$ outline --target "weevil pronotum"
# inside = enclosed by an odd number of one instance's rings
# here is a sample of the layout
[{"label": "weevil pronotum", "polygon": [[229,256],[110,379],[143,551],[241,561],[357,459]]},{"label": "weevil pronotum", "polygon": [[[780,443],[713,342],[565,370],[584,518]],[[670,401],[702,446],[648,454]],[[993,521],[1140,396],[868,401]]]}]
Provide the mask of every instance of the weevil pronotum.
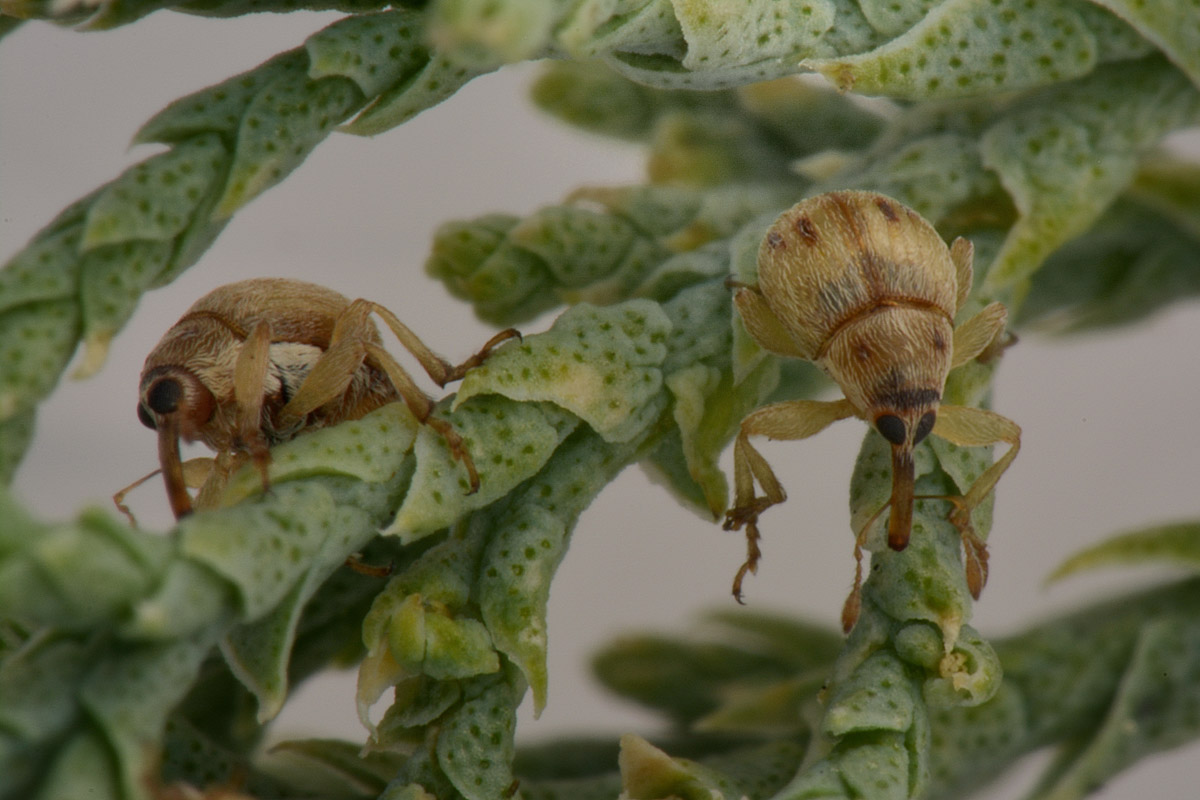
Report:
[{"label": "weevil pronotum", "polygon": [[[765,458],[748,443],[751,435],[791,441],[811,437],[839,419],[855,416],[871,424],[891,444],[893,477],[891,499],[856,532],[854,588],[843,609],[843,627],[848,632],[857,619],[861,602],[862,550],[870,525],[890,506],[887,544],[894,550],[904,550],[910,538],[914,499],[913,448],[931,433],[958,445],[979,446],[1003,442],[1012,447],[982,473],[964,495],[943,497],[953,505],[949,517],[961,533],[969,590],[977,599],[987,579],[987,549],[971,526],[971,515],[1015,458],[1020,446],[1020,428],[1009,419],[984,409],[940,404],[947,374],[952,369],[981,355],[1002,336],[1007,316],[1004,306],[994,302],[955,328],[953,321],[972,285],[972,244],[960,237],[948,248],[932,226],[914,211],[883,195],[860,191],[839,191],[812,197],[784,212],[767,231],[759,250],[757,287],[732,282],[735,303],[748,332],[763,348],[778,355],[813,361],[839,385],[845,397],[835,401],[797,400],[773,404],[752,412],[741,423],[734,450],[735,503],[723,523],[726,530],[746,529],[748,556],[734,580],[733,593],[740,600],[744,575],[755,572],[760,558],[758,516],[787,497]],[[755,481],[766,496],[755,496]]]},{"label": "weevil pronotum", "polygon": [[[462,378],[469,369],[482,363],[496,345],[519,334],[511,328],[496,335],[475,355],[455,367],[436,355],[392,312],[364,298],[351,301],[331,289],[296,280],[262,278],[222,286],[197,301],[166,334],[146,359],[141,378],[137,413],[142,423],[158,432],[159,461],[172,510],[178,518],[193,510],[188,488],[198,482],[181,461],[178,440],[201,441],[218,453],[214,469],[229,472],[240,454],[249,454],[262,474],[264,489],[268,484],[269,447],[307,430],[358,418],[383,405],[402,399],[418,421],[436,430],[468,472],[470,491],[478,490],[479,477],[464,443],[448,422],[433,416],[434,403],[385,349],[371,314],[381,318],[439,387]],[[121,500],[131,485],[113,498],[124,511]]]}]

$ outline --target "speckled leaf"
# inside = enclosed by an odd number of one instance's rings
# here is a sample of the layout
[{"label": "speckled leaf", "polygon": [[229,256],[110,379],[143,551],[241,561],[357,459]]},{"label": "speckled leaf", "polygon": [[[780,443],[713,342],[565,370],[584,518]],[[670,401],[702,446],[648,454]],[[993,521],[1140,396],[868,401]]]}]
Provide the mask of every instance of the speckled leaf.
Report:
[{"label": "speckled leaf", "polygon": [[574,57],[580,59],[597,57],[611,51],[623,51],[639,53],[667,53],[682,57],[685,48],[679,22],[675,14],[671,0],[626,0],[622,3],[611,0],[582,0],[571,14],[555,31],[555,39]]},{"label": "speckled leaf", "polygon": [[849,679],[837,685],[831,697],[822,722],[822,728],[827,735],[841,737],[851,733],[865,731],[906,731],[913,723],[914,708],[918,700],[919,694],[904,666],[894,654],[881,650],[860,665]]},{"label": "speckled leaf", "polygon": [[490,70],[476,70],[456,63],[444,55],[435,52],[419,71],[383,92],[365,109],[341,129],[348,133],[369,136],[383,132],[404,123],[422,111],[435,105],[448,98],[469,81]]},{"label": "speckled leaf", "polygon": [[[672,319],[672,333],[668,340],[671,354],[664,366],[668,373],[666,384],[673,397],[673,414],[681,436],[680,443],[691,480],[702,489],[708,512],[716,517],[727,507],[727,484],[718,459],[743,417],[762,403],[778,384],[779,364],[776,359],[764,360],[735,386],[723,354],[729,351],[731,339],[729,293],[721,283],[712,282],[684,290],[664,308]],[[720,363],[721,367],[709,366],[705,360]]]},{"label": "speckled leaf", "polygon": [[910,28],[922,19],[933,9],[944,2],[944,0],[913,0],[903,3],[895,2],[895,0],[858,0],[862,13],[874,29],[889,36],[895,36]]},{"label": "speckled leaf", "polygon": [[[386,483],[401,469],[405,453],[411,450],[419,425],[403,403],[390,403],[357,420],[349,421],[333,427],[311,432],[272,448],[269,475],[272,487],[318,475],[340,475],[371,483]],[[221,506],[231,506],[262,492],[262,475],[253,464],[244,467],[231,477],[221,497]]]},{"label": "speckled leaf", "polygon": [[1086,230],[1134,175],[1139,154],[1156,144],[1166,133],[1200,117],[1200,93],[1178,71],[1159,58],[1102,68],[1085,80],[1032,96],[1013,114],[1000,120],[983,135],[981,150],[985,165],[997,172],[1020,214],[984,281],[985,294],[1021,286],[1050,253],[1066,241]]},{"label": "speckled leaf", "polygon": [[1030,795],[1031,800],[1080,800],[1126,767],[1144,757],[1193,740],[1200,732],[1200,631],[1194,625],[1182,627],[1177,620],[1161,619],[1149,623],[1140,631],[1136,645],[1104,719],[1098,727],[1088,731],[1084,743],[1063,753]]},{"label": "speckled leaf", "polygon": [[469,372],[452,412],[444,414],[463,437],[480,477],[480,490],[468,495],[470,488],[465,469],[452,458],[443,438],[439,434],[424,426],[418,431],[415,445],[416,471],[403,503],[384,534],[400,536],[405,542],[411,542],[447,526],[470,511],[488,505],[541,468],[563,439],[577,425],[577,419],[554,406],[540,403],[519,403],[503,397],[483,394],[466,403],[463,393],[471,378],[520,345],[510,345],[492,354],[485,365]]},{"label": "speckled leaf", "polygon": [[658,800],[662,798],[679,798],[683,800],[735,800],[743,795],[728,777],[693,761],[673,758],[635,734],[625,734],[621,739],[621,750],[619,760],[624,791],[621,796],[637,800]]},{"label": "speckled leaf", "polygon": [[521,0],[517,2],[496,2],[492,0],[439,0],[431,5],[429,20],[429,39],[438,48],[459,63],[478,69],[492,69],[504,64],[530,59],[542,54],[554,24],[561,17],[564,5],[556,0]]},{"label": "speckled leaf", "polygon": [[923,755],[912,752],[901,733],[880,735],[842,752],[836,760],[839,775],[844,783],[847,798],[869,797],[873,800],[904,800],[922,795],[923,768],[919,763]]},{"label": "speckled leaf", "polygon": [[946,132],[920,137],[891,148],[866,162],[865,168],[839,172],[823,185],[832,188],[857,188],[880,192],[896,199],[912,208],[936,225],[954,209],[968,200],[989,195],[993,187],[998,188],[995,177],[985,169],[979,154],[979,144],[974,136]]},{"label": "speckled leaf", "polygon": [[712,68],[718,66],[737,66],[763,60],[805,55],[834,23],[835,13],[833,3],[828,0],[802,0],[784,3],[762,0],[740,4],[724,4],[698,0],[676,0],[673,6],[689,49],[682,62],[687,69]]},{"label": "speckled leaf", "polygon": [[308,75],[315,79],[338,76],[353,80],[366,98],[374,97],[414,73],[428,62],[429,54],[423,39],[424,26],[419,12],[404,8],[391,11],[349,17],[331,25],[309,37],[304,46],[310,60]]},{"label": "speckled leaf", "polygon": [[21,764],[20,751],[13,740],[32,742],[57,736],[71,724],[77,712],[76,699],[72,693],[62,691],[63,686],[77,686],[86,675],[93,657],[85,643],[64,637],[44,636],[32,640],[0,660],[0,725],[5,734],[0,739],[0,790],[6,794],[21,782],[20,773],[28,773],[34,765],[27,759]]},{"label": "speckled leaf", "polygon": [[[289,687],[288,673],[297,626],[305,606],[329,575],[343,564],[348,555],[358,550],[374,536],[374,529],[364,513],[343,508],[343,516],[336,529],[340,535],[328,536],[307,561],[307,570],[275,608],[264,617],[233,629],[222,639],[221,648],[227,664],[235,676],[254,694],[258,701],[258,721],[263,724],[278,715],[287,697]],[[282,561],[283,553],[275,557]]]},{"label": "speckled leaf", "polygon": [[868,53],[837,59],[816,59],[805,62],[844,90],[907,99],[922,99],[971,96],[1049,84],[1087,74],[1096,64],[1096,42],[1069,0],[947,0],[906,33]]},{"label": "speckled leaf", "polygon": [[1200,569],[1200,523],[1183,522],[1139,530],[1114,537],[1074,554],[1052,572],[1047,580],[1054,581],[1088,570],[1108,566],[1130,566],[1148,563],[1158,563],[1176,565],[1195,570]]},{"label": "speckled leaf", "polygon": [[191,137],[169,150],[130,168],[101,191],[89,208],[84,227],[82,247],[86,249],[136,240],[169,241],[187,228],[196,209],[225,166],[229,154],[216,132]]},{"label": "speckled leaf", "polygon": [[0,316],[0,422],[28,409],[57,383],[58,378],[75,349],[79,330],[78,306],[72,299],[65,299],[24,305]]},{"label": "speckled leaf", "polygon": [[79,691],[80,702],[101,730],[117,762],[122,797],[140,797],[145,778],[154,763],[153,744],[157,742],[168,714],[183,697],[214,644],[211,634],[164,643],[125,647],[120,653],[110,651],[89,673]]},{"label": "speckled leaf", "polygon": [[468,800],[492,800],[503,795],[514,784],[511,766],[514,747],[515,709],[525,691],[523,680],[515,669],[510,668],[493,677],[479,678],[464,688],[464,704],[449,715],[438,737],[436,755],[438,764],[456,788]]},{"label": "speckled leaf", "polygon": [[305,74],[309,61],[303,51],[297,49],[282,53],[253,69],[235,76],[225,81],[174,101],[144,124],[133,139],[135,143],[159,142],[169,144],[186,142],[189,138],[215,132],[231,140],[235,138],[242,124],[244,115],[256,97],[268,86],[281,79]]},{"label": "speckled leaf", "polygon": [[306,64],[297,63],[297,68],[267,81],[248,103],[238,126],[236,147],[228,178],[215,212],[217,217],[228,217],[251,199],[280,181],[303,161],[312,149],[331,133],[336,126],[362,105],[364,95],[351,80],[339,78],[311,79],[306,73]]},{"label": "speckled leaf", "polygon": [[1191,0],[1156,0],[1150,3],[1143,0],[1092,0],[1098,4],[1105,7],[1135,28],[1143,36],[1159,48],[1200,87],[1200,20],[1197,16],[1195,3]]},{"label": "speckled leaf", "polygon": [[93,729],[76,733],[62,743],[52,765],[47,771],[46,780],[38,787],[40,795],[47,798],[64,798],[87,797],[97,800],[124,800],[127,796],[123,790],[119,768],[114,759],[110,742],[106,740],[100,731]]},{"label": "speckled leaf", "polygon": [[[289,771],[297,769],[295,762],[299,761],[301,780],[311,778],[308,785],[322,785],[326,783],[322,778],[335,780],[339,786],[366,796],[377,797],[395,773],[398,758],[392,754],[372,753],[364,755],[360,743],[330,739],[295,739],[272,744],[272,754],[286,754]],[[300,782],[292,779],[293,786]]]},{"label": "speckled leaf", "polygon": [[237,587],[243,620],[253,621],[274,609],[304,576],[318,553],[330,548],[342,548],[343,555],[356,552],[375,532],[364,515],[354,509],[337,507],[329,491],[320,485],[292,482],[272,487],[272,503],[247,503],[231,508],[219,509],[185,518],[179,525],[179,539],[184,554],[208,566]]},{"label": "speckled leaf", "polygon": [[586,286],[608,277],[619,270],[638,234],[631,224],[617,217],[570,206],[550,206],[534,213],[517,224],[509,233],[513,243],[538,256],[546,265],[557,282],[568,289]]},{"label": "speckled leaf", "polygon": [[546,609],[553,575],[566,550],[568,526],[559,516],[540,506],[526,505],[505,516],[485,554],[487,566],[480,578],[480,604],[483,617],[496,642],[496,646],[519,666],[533,690],[536,714],[545,706],[548,679],[545,665],[547,640]]},{"label": "speckled leaf", "polygon": [[50,300],[66,299],[78,291],[78,257],[81,232],[78,223],[39,236],[27,247],[16,254],[0,271],[0,309],[11,309],[20,305]]},{"label": "speckled leaf", "polygon": [[467,618],[451,619],[440,614],[426,614],[425,622],[426,640],[426,650],[422,669],[423,673],[437,680],[461,679],[480,674],[490,674],[499,670],[501,665],[488,630],[481,622]]},{"label": "speckled leaf", "polygon": [[79,263],[84,354],[75,377],[88,377],[103,365],[111,340],[132,315],[143,293],[155,284],[174,256],[173,241],[169,240],[132,240],[110,245],[101,245],[89,250]]},{"label": "speckled leaf", "polygon": [[699,249],[678,254],[663,261],[646,277],[636,290],[636,296],[649,298],[661,303],[668,301],[690,286],[728,276],[730,268],[728,243],[722,241],[703,246]]},{"label": "speckled leaf", "polygon": [[649,301],[636,300],[601,309],[583,303],[564,312],[547,333],[527,337],[523,343],[503,348],[492,355],[486,363],[467,374],[455,399],[456,407],[477,394],[496,393],[518,401],[550,401],[580,417],[609,442],[620,442],[634,438],[650,421],[660,399],[662,376],[659,366],[666,355],[665,339],[671,324],[658,305]]},{"label": "speckled leaf", "polygon": [[20,521],[7,514],[2,524],[24,539],[0,563],[0,616],[23,618],[33,623],[70,630],[91,626],[102,627],[121,617],[136,598],[152,589],[168,560],[168,543],[158,538],[148,538],[133,531],[126,525],[98,512],[87,512],[74,522],[51,527],[37,524],[23,531]]},{"label": "speckled leaf", "polygon": [[[1074,333],[1135,323],[1169,306],[1190,300],[1200,293],[1200,272],[1192,267],[1200,261],[1200,210],[1193,212],[1162,197],[1146,197],[1136,188],[1131,199],[1120,198],[1086,233],[1055,251],[1033,277],[1028,295],[1014,324],[1035,326],[1039,332]],[[1200,181],[1191,180],[1194,196],[1200,199]],[[1185,164],[1176,164],[1179,174],[1187,174]]]}]

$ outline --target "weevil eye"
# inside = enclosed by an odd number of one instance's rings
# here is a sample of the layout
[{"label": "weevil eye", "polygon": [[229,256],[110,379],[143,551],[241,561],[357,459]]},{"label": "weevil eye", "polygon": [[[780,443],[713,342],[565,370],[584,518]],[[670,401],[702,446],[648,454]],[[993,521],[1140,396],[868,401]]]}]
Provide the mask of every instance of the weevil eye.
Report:
[{"label": "weevil eye", "polygon": [[904,423],[899,417],[889,414],[884,414],[875,419],[875,427],[886,440],[895,445],[901,445],[905,443],[906,431]]},{"label": "weevil eye", "polygon": [[137,414],[138,418],[143,425],[153,430],[157,429],[156,423],[153,417],[145,407],[143,404],[139,403],[137,407]]},{"label": "weevil eye", "polygon": [[163,378],[153,384],[147,393],[145,401],[150,410],[158,414],[168,414],[176,411],[184,390],[179,381],[173,378]]},{"label": "weevil eye", "polygon": [[936,421],[936,412],[930,411],[923,415],[916,427],[914,434],[914,444],[920,443],[923,439],[927,437],[932,430]]}]

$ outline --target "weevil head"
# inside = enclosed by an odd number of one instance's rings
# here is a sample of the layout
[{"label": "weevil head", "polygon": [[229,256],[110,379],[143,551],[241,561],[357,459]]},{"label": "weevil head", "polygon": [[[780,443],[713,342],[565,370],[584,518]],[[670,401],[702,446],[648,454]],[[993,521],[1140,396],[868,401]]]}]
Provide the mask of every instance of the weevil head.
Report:
[{"label": "weevil head", "polygon": [[216,405],[214,395],[202,381],[190,370],[177,366],[160,366],[147,371],[142,378],[137,414],[143,424],[163,435],[165,431],[172,430],[188,442],[198,438],[201,428],[212,418]]}]

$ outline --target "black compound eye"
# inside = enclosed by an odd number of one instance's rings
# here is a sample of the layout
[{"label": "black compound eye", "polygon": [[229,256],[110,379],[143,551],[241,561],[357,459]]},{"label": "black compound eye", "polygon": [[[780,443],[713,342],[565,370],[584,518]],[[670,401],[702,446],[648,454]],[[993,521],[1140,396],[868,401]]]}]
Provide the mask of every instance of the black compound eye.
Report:
[{"label": "black compound eye", "polygon": [[920,443],[923,439],[927,437],[934,427],[936,420],[936,414],[933,410],[923,415],[916,427],[914,434],[914,444]]},{"label": "black compound eye", "polygon": [[888,414],[884,414],[875,419],[875,425],[877,429],[886,440],[895,445],[900,445],[904,444],[906,435],[906,429],[903,420],[894,415]]},{"label": "black compound eye", "polygon": [[137,414],[138,418],[143,425],[153,430],[157,429],[156,421],[143,404],[139,403],[137,407]]},{"label": "black compound eye", "polygon": [[175,378],[163,378],[152,385],[146,396],[145,401],[150,410],[158,414],[168,414],[176,411],[183,392],[181,384]]}]

